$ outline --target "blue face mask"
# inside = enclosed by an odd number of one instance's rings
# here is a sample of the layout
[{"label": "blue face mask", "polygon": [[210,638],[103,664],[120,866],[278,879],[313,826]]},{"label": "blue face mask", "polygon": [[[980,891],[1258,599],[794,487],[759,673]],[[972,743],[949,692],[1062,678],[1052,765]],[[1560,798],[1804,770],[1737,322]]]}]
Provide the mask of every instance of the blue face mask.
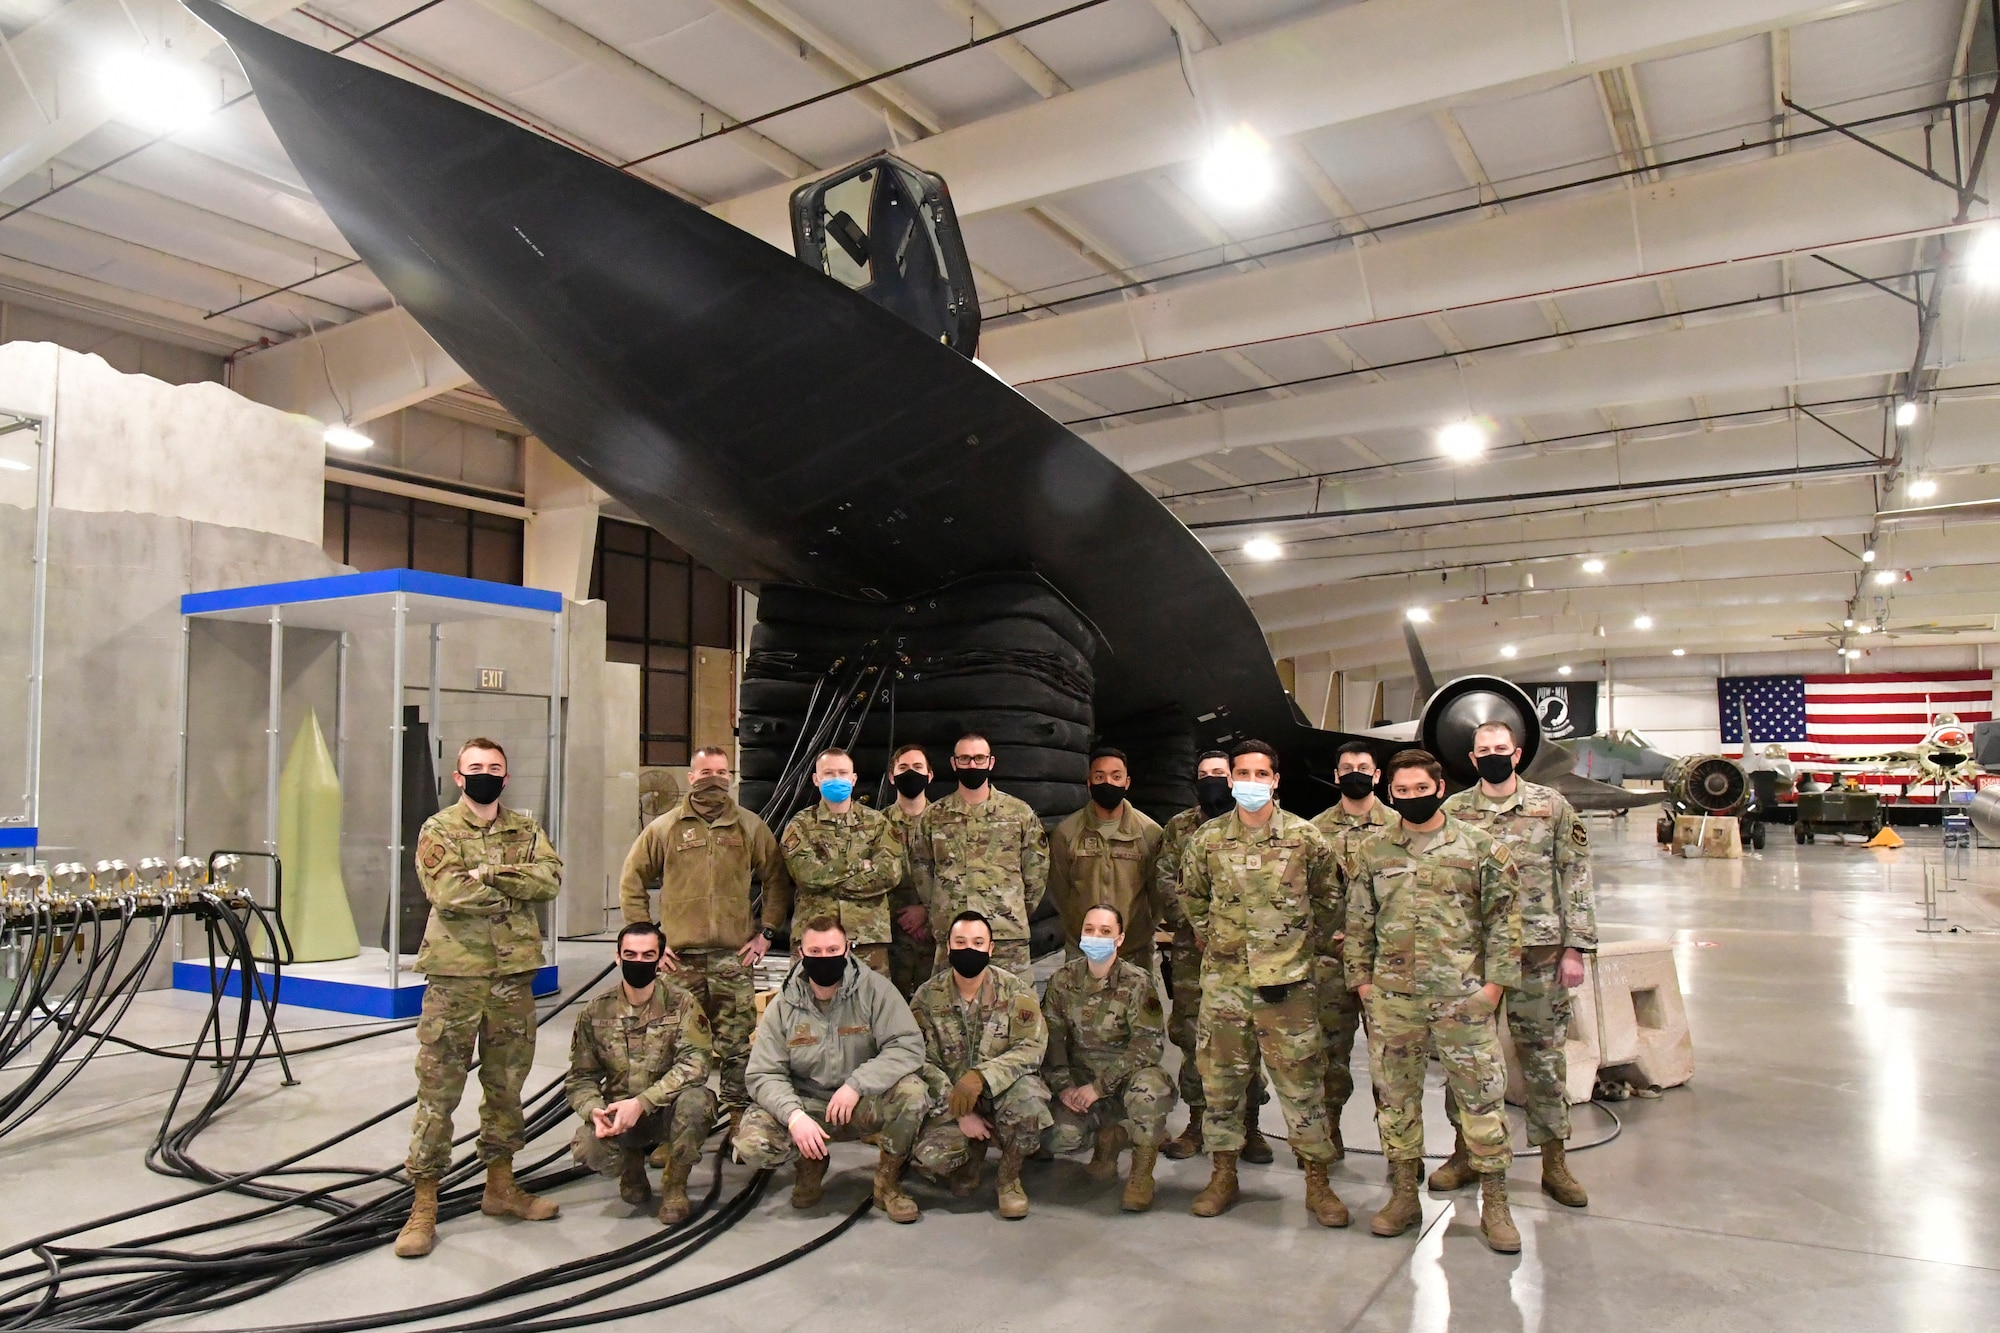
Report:
[{"label": "blue face mask", "polygon": [[821,781],[819,788],[821,796],[830,804],[837,804],[847,801],[852,796],[855,786],[855,779],[851,777],[829,777]]},{"label": "blue face mask", "polygon": [[1253,813],[1262,809],[1270,802],[1273,792],[1272,784],[1238,780],[1231,783],[1231,791],[1236,803],[1243,809]]},{"label": "blue face mask", "polygon": [[1079,939],[1079,948],[1086,958],[1092,963],[1101,963],[1113,956],[1117,947],[1115,940],[1111,938],[1086,936]]}]

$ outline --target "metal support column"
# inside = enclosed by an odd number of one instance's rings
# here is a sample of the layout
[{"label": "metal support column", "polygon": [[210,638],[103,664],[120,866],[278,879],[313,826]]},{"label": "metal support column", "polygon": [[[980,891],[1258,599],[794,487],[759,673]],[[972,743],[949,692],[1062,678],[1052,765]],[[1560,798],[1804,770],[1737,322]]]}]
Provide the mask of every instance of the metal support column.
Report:
[{"label": "metal support column", "polygon": [[[563,723],[562,706],[566,635],[566,609],[557,611],[551,626],[552,644],[548,723],[548,755],[544,817],[544,829],[559,849],[563,845]],[[556,960],[554,940],[557,934],[557,906],[553,900],[547,906],[543,924],[544,962],[552,965]]]},{"label": "metal support column", "polygon": [[[280,794],[284,650],[282,609],[273,605],[269,615],[270,646],[269,651],[267,717],[267,774],[265,850],[273,859],[279,855]],[[267,882],[271,888],[270,901],[276,902],[277,865],[274,860],[267,862]]]},{"label": "metal support column", "polygon": [[434,788],[431,796],[432,806],[442,805],[442,758],[444,743],[441,727],[440,640],[440,624],[433,621],[429,626],[428,725],[433,762]]},{"label": "metal support column", "polygon": [[351,634],[344,630],[339,633],[336,650],[336,680],[334,756],[336,775],[344,784],[347,774],[347,758],[348,671]]},{"label": "metal support column", "polygon": [[405,663],[405,634],[407,622],[407,594],[399,591],[394,595],[392,641],[392,671],[389,790],[388,885],[388,973],[392,996],[399,980],[402,859],[401,826],[403,810],[403,775]]},{"label": "metal support column", "polygon": [[52,508],[55,449],[54,416],[41,420],[37,432],[38,458],[36,527],[34,536],[28,710],[26,737],[27,763],[26,799],[28,826],[36,829],[40,841],[40,768],[45,662],[45,641],[49,530]]}]

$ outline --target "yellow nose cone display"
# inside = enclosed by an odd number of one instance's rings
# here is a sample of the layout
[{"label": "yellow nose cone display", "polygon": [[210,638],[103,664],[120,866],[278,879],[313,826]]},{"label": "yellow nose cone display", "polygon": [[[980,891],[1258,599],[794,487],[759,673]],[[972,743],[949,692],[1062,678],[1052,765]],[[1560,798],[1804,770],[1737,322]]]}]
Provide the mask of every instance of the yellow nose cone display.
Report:
[{"label": "yellow nose cone display", "polygon": [[339,778],[315,712],[309,711],[296,735],[280,777],[278,845],[283,868],[283,920],[298,962],[315,962],[355,957],[360,950],[357,933],[341,873],[340,850],[342,799]]}]

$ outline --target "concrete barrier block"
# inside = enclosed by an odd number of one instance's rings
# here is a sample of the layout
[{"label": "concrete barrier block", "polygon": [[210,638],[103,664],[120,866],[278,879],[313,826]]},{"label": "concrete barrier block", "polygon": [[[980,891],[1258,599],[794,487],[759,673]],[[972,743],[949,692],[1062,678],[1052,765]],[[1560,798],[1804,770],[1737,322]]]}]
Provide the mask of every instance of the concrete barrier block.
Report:
[{"label": "concrete barrier block", "polygon": [[[1626,1067],[1632,1080],[1662,1087],[1680,1086],[1693,1074],[1692,1040],[1670,940],[1643,940],[1605,944],[1596,955],[1585,955],[1585,982],[1572,993],[1572,1020],[1566,1049],[1569,1098],[1573,1105],[1589,1101],[1600,1071]],[[1508,1102],[1520,1106],[1525,1100],[1517,1049],[1509,1032],[1504,1041],[1508,1062]]]}]

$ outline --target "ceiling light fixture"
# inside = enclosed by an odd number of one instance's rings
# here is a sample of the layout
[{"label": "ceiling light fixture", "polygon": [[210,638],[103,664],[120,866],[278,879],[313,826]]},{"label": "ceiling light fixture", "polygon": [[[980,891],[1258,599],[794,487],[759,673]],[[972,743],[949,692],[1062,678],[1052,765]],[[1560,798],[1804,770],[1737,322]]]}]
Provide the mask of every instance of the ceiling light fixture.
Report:
[{"label": "ceiling light fixture", "polygon": [[326,445],[333,448],[355,451],[364,450],[372,447],[373,442],[371,437],[344,424],[328,425],[323,433],[323,440]]},{"label": "ceiling light fixture", "polygon": [[1258,536],[1247,541],[1242,548],[1245,555],[1254,560],[1261,561],[1271,561],[1280,557],[1283,549],[1277,541],[1267,536]]},{"label": "ceiling light fixture", "polygon": [[1572,674],[1572,667],[1568,664],[1560,664],[1557,669],[1558,675],[1567,676]]},{"label": "ceiling light fixture", "polygon": [[1677,647],[1672,650],[1672,656],[1677,657],[1684,657],[1687,651],[1681,647]]},{"label": "ceiling light fixture", "polygon": [[1968,278],[1980,286],[2000,286],[2000,227],[1990,226],[1981,229],[1966,253],[1965,268]]},{"label": "ceiling light fixture", "polygon": [[1438,430],[1435,439],[1440,450],[1448,457],[1461,461],[1469,460],[1484,452],[1488,441],[1488,431],[1479,421],[1468,418],[1449,423]]},{"label": "ceiling light fixture", "polygon": [[1878,585],[1887,586],[1896,582],[1900,576],[1897,570],[1885,569],[1874,574],[1874,582]]},{"label": "ceiling light fixture", "polygon": [[1872,564],[1876,558],[1876,551],[1871,547],[1864,549],[1860,557],[1864,564]]},{"label": "ceiling light fixture", "polygon": [[1406,617],[1410,622],[1421,624],[1430,622],[1432,618],[1431,612],[1425,607],[1410,607],[1406,612]]},{"label": "ceiling light fixture", "polygon": [[24,472],[31,470],[32,465],[25,461],[12,458],[0,458],[0,470]]},{"label": "ceiling light fixture", "polygon": [[1913,400],[1905,399],[1897,405],[1894,415],[1894,424],[1900,428],[1907,428],[1915,423],[1918,413],[1918,404]]},{"label": "ceiling light fixture", "polygon": [[1928,499],[1934,497],[1938,490],[1938,484],[1935,480],[1927,478],[1911,479],[1906,486],[1906,494],[1913,499]]},{"label": "ceiling light fixture", "polygon": [[1861,625],[1856,628],[1856,633],[1862,635],[1866,635],[1873,632],[1873,626],[1867,625]]},{"label": "ceiling light fixture", "polygon": [[1842,627],[1846,629],[1852,629],[1855,625],[1855,620],[1851,617],[1843,618]]},{"label": "ceiling light fixture", "polygon": [[111,57],[100,70],[100,87],[122,120],[156,132],[175,130],[208,113],[215,106],[206,81],[189,66],[150,54],[135,52]]},{"label": "ceiling light fixture", "polygon": [[1516,646],[1512,644],[1506,644],[1501,646],[1500,653],[1503,658],[1511,659],[1516,657],[1518,651]]},{"label": "ceiling light fixture", "polygon": [[1651,616],[1642,614],[1636,617],[1633,623],[1635,629],[1643,631],[1653,629],[1654,622]]},{"label": "ceiling light fixture", "polygon": [[1603,573],[1606,567],[1604,559],[1593,557],[1583,561],[1582,568],[1585,573],[1594,575]]},{"label": "ceiling light fixture", "polygon": [[1200,173],[1203,186],[1214,202],[1231,209],[1250,208],[1264,201],[1276,186],[1276,174],[1272,149],[1263,136],[1246,124],[1229,128],[1216,138],[1201,163]]}]

